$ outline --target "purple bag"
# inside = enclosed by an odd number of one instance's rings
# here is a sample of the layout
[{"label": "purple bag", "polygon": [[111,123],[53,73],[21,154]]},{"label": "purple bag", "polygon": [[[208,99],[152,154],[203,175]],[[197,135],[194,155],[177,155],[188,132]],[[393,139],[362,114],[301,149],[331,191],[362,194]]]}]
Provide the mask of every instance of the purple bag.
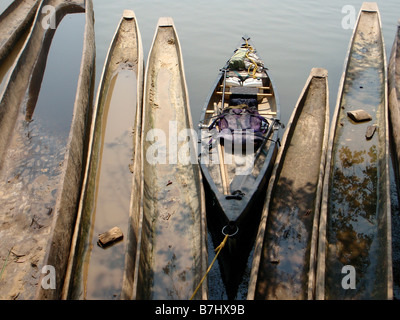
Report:
[{"label": "purple bag", "polygon": [[262,127],[263,121],[268,128],[268,121],[259,114],[256,108],[250,108],[246,106],[242,108],[227,108],[213,123],[210,127],[210,129],[218,124],[219,131],[220,131],[217,137],[223,139],[225,143],[228,142],[235,144],[257,143],[263,141],[263,135],[266,129]]}]

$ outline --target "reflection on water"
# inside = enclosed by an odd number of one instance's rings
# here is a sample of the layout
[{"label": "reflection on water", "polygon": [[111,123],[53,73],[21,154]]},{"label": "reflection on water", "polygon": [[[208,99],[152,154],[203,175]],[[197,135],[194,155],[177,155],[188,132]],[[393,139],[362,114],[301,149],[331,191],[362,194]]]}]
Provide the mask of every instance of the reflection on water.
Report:
[{"label": "reflection on water", "polygon": [[[348,73],[344,85],[344,93],[340,106],[338,123],[333,151],[328,210],[328,247],[326,267],[326,297],[333,299],[358,299],[385,298],[386,260],[386,223],[387,205],[385,179],[385,147],[384,88],[381,83],[384,78],[384,70],[381,57],[379,29],[373,13],[363,15],[359,25],[368,28],[368,37],[361,31],[356,34],[354,50],[349,59]],[[356,290],[343,290],[341,283],[343,276],[341,270],[344,265],[354,266],[356,270]],[[372,116],[372,121],[361,123],[355,123],[346,115],[349,110],[363,109]],[[365,137],[367,127],[373,124],[378,124],[378,131],[369,141]]]},{"label": "reflection on water", "polygon": [[339,277],[328,277],[326,285],[330,292],[336,292],[337,296],[341,296],[344,291],[341,285],[342,274],[340,273],[342,266],[349,265],[356,266],[357,278],[362,282],[357,284],[358,291],[362,292],[366,289],[363,278],[368,272],[368,268],[373,267],[376,262],[374,256],[374,242],[377,231],[377,216],[379,212],[376,207],[377,199],[377,159],[376,146],[372,146],[368,151],[357,151],[351,152],[348,147],[343,147],[339,150],[340,158],[340,167],[336,167],[333,174],[333,182],[330,203],[331,221],[329,234],[331,235],[329,249],[333,251],[328,258],[327,273],[336,273]]},{"label": "reflection on water", "polygon": [[129,165],[132,161],[133,144],[132,127],[134,121],[136,106],[136,75],[132,70],[122,70],[115,75],[111,82],[103,115],[101,147],[100,151],[96,182],[92,225],[90,254],[87,255],[85,269],[85,299],[114,299],[119,296],[122,284],[125,248],[125,239],[106,249],[101,248],[97,245],[98,235],[116,226],[120,228],[125,236],[127,232],[132,176]]}]

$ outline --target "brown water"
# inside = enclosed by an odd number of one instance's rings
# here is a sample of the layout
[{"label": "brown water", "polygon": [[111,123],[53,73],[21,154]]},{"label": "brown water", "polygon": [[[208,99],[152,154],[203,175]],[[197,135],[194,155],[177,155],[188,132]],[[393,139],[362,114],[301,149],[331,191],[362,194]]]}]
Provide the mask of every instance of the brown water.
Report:
[{"label": "brown water", "polygon": [[121,289],[124,263],[125,241],[121,241],[110,247],[103,249],[97,245],[98,235],[109,230],[114,227],[119,227],[125,236],[127,232],[127,225],[131,192],[132,176],[129,165],[132,161],[133,144],[132,127],[134,120],[136,105],[136,74],[130,70],[122,70],[112,78],[104,109],[102,128],[104,128],[102,135],[95,191],[92,229],[90,230],[91,244],[84,269],[85,299],[115,299],[119,294]]}]

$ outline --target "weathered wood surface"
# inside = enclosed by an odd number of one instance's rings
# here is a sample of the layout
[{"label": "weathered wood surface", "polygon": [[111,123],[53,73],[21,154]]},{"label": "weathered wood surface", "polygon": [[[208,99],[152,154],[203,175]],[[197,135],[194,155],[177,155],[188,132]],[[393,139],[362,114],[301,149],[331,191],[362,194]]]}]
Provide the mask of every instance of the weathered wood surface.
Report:
[{"label": "weathered wood surface", "polygon": [[[155,152],[154,135],[165,133],[167,137],[188,132],[192,128],[192,123],[181,48],[172,18],[160,18],[156,30],[146,66],[144,93],[142,142],[143,143],[142,164],[142,189],[140,194],[143,200],[139,231],[138,255],[135,267],[133,289],[131,299],[189,299],[205,273],[207,266],[207,255],[204,196],[200,172],[196,156],[193,152],[195,143],[192,139],[183,141],[180,139],[166,147],[167,153]],[[207,299],[208,287],[206,281],[196,295],[195,299]],[[165,154],[165,161],[154,159]],[[186,144],[190,149],[183,152]]]},{"label": "weathered wood surface", "polygon": [[[92,237],[97,237],[91,234],[96,222],[95,208],[97,203],[97,193],[102,169],[106,172],[117,170],[101,162],[101,151],[105,142],[103,141],[107,127],[109,101],[117,85],[115,79],[126,71],[136,77],[136,86],[128,89],[136,92],[136,109],[134,108],[123,116],[131,120],[132,131],[132,163],[115,164],[115,166],[123,166],[127,171],[129,166],[132,173],[132,185],[129,214],[124,224],[129,226],[127,234],[124,238],[126,255],[123,273],[116,286],[123,284],[115,289],[115,294],[124,297],[131,294],[133,278],[133,266],[135,262],[137,239],[136,227],[138,223],[141,200],[138,196],[140,188],[140,168],[141,148],[140,137],[141,129],[143,78],[144,73],[142,40],[137,20],[133,11],[125,10],[117,26],[104,63],[96,98],[90,130],[89,146],[80,202],[79,203],[77,220],[73,237],[67,272],[64,283],[62,299],[86,299],[88,292],[88,280],[91,263]],[[111,219],[114,212],[109,211]],[[128,93],[122,91],[123,95]],[[122,225],[118,226],[122,229]]]},{"label": "weathered wood surface", "polygon": [[391,138],[393,166],[396,177],[397,186],[398,192],[400,189],[400,21],[399,19],[397,30],[392,48],[388,69],[389,107]]},{"label": "weathered wood surface", "polygon": [[[0,257],[4,256],[9,248],[13,247],[13,252],[24,255],[23,264],[20,259],[9,262],[3,274],[0,295],[1,299],[59,299],[61,295],[62,281],[65,275],[82,179],[86,133],[86,121],[91,111],[95,54],[94,35],[94,17],[92,1],[76,1],[44,0],[38,10],[34,24],[13,71],[0,102],[0,175],[2,176],[0,190],[0,236],[2,244],[0,248]],[[34,155],[36,149],[44,151],[52,143],[52,137],[41,135],[40,131],[32,135],[27,125],[24,99],[33,92],[37,95],[36,86],[40,85],[44,72],[44,66],[55,29],[43,29],[42,21],[47,14],[39,9],[47,5],[53,6],[57,15],[57,25],[66,14],[79,12],[86,14],[83,49],[69,135],[66,146],[57,146],[63,157],[60,162],[54,154],[42,156],[42,160],[48,167],[37,168]],[[44,266],[53,266],[56,277],[56,286],[54,290],[47,290],[42,285],[42,278],[47,275],[41,272]],[[28,162],[29,166],[18,167]]]},{"label": "weathered wood surface", "polygon": [[[393,286],[391,244],[391,226],[389,164],[388,104],[387,97],[386,58],[379,11],[376,3],[365,3],[362,7],[349,46],[348,54],[339,88],[329,141],[322,202],[319,239],[316,299],[393,299]],[[347,112],[362,109],[371,114],[372,120],[356,123],[347,116]],[[354,268],[355,289],[349,289],[341,284],[348,267]],[[369,141],[365,136],[367,126],[377,124],[377,132]]]},{"label": "weathered wood surface", "polygon": [[36,11],[40,2],[39,0],[14,0],[10,5],[0,16],[0,63],[2,62],[22,35],[31,25],[35,16]]},{"label": "weathered wood surface", "polygon": [[328,75],[325,69],[313,68],[292,114],[282,140],[282,144],[279,150],[269,185],[256,241],[247,299],[287,300],[296,299],[300,300],[313,299],[315,283],[315,271],[319,216],[329,127],[329,102]]}]

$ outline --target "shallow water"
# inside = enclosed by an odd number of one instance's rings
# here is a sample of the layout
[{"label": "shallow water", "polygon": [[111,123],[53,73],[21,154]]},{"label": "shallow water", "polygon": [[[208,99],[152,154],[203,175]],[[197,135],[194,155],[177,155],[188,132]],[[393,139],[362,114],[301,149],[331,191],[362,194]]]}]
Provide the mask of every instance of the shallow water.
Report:
[{"label": "shallow water", "polygon": [[101,143],[95,191],[95,195],[92,218],[94,222],[91,232],[91,246],[84,272],[85,282],[85,299],[115,299],[121,291],[125,254],[125,241],[119,242],[108,248],[102,248],[97,245],[98,235],[109,230],[114,227],[119,227],[124,235],[127,234],[132,175],[128,166],[132,158],[132,126],[134,120],[136,105],[136,91],[132,88],[136,88],[136,73],[130,70],[121,70],[112,78],[104,109],[102,128],[104,128]]}]

